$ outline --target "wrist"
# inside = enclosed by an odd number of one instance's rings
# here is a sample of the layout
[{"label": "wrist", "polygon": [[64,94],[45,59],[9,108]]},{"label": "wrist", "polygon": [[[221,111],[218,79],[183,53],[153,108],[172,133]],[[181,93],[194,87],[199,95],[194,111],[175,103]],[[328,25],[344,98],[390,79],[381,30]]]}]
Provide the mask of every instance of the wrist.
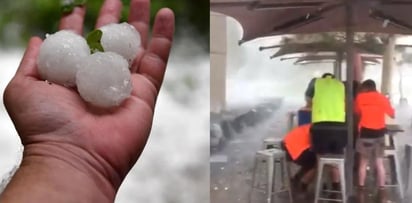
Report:
[{"label": "wrist", "polygon": [[[69,202],[114,202],[115,193],[120,185],[120,180],[116,174],[99,162],[98,158],[87,152],[87,151],[73,145],[60,143],[52,143],[34,143],[25,146],[22,162],[20,167],[4,192],[3,196],[0,200],[7,202],[27,202],[19,187],[13,187],[14,184],[18,185],[20,181],[26,183],[24,190],[32,192],[29,201],[36,202]],[[20,198],[21,201],[16,201]]]}]

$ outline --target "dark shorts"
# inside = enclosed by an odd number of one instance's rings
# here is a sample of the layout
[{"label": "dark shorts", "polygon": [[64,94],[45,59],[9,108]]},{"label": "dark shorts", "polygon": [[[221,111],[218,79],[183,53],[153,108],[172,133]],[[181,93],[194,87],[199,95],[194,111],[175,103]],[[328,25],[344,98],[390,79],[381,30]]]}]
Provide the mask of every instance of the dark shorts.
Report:
[{"label": "dark shorts", "polygon": [[360,138],[365,138],[370,139],[377,138],[381,138],[385,136],[386,130],[385,128],[379,129],[371,129],[362,127],[360,130]]},{"label": "dark shorts", "polygon": [[345,148],[347,144],[347,128],[346,123],[336,122],[320,122],[312,124],[310,131],[312,140],[312,151],[318,154],[343,154]]},{"label": "dark shorts", "polygon": [[303,151],[296,160],[293,160],[290,155],[288,150],[282,145],[283,149],[288,153],[286,153],[288,161],[292,161],[298,165],[301,166],[304,171],[310,170],[316,166],[317,158],[316,154],[312,151],[309,148]]},{"label": "dark shorts", "polygon": [[316,154],[309,149],[307,149],[301,153],[299,157],[295,160],[294,159],[294,163],[295,163],[302,167],[303,170],[309,170],[315,168],[317,160]]}]

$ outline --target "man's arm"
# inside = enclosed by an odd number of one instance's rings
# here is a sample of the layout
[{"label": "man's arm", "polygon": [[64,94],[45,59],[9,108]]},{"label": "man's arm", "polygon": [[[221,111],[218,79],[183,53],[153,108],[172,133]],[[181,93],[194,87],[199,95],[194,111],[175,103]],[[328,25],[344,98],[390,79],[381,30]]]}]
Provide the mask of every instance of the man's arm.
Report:
[{"label": "man's arm", "polygon": [[305,93],[305,97],[308,99],[312,100],[314,96],[315,90],[315,84],[316,78],[313,78],[309,83],[306,89]]}]

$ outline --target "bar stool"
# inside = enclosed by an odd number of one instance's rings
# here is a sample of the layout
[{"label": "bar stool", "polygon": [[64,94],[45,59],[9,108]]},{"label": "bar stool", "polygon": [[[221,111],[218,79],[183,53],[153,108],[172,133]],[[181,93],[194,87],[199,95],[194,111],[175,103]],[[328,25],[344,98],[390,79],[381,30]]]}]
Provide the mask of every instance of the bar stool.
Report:
[{"label": "bar stool", "polygon": [[262,148],[263,150],[268,149],[274,148],[279,149],[281,149],[281,145],[282,141],[281,139],[277,139],[273,137],[269,137],[264,139]]},{"label": "bar stool", "polygon": [[[389,159],[390,163],[390,171],[389,171],[391,175],[391,184],[387,184],[384,186],[389,187],[397,187],[399,192],[400,197],[403,199],[404,197],[404,189],[403,180],[401,176],[401,169],[399,159],[396,150],[396,148],[388,148],[384,150],[385,156],[385,158]],[[396,173],[394,176],[392,166],[394,166],[395,172]],[[395,181],[392,179],[396,179]]]},{"label": "bar stool", "polygon": [[[330,201],[334,201],[346,203],[346,197],[345,166],[345,159],[343,155],[321,155],[318,161],[318,166],[316,187],[315,194],[315,201],[313,202],[317,203],[322,200]],[[340,200],[336,199],[331,199],[323,197],[321,197],[321,192],[322,192],[321,188],[323,184],[323,169],[325,165],[337,165],[339,170],[340,175],[341,193],[340,191],[342,197]],[[329,190],[325,192],[337,192],[335,191],[329,191]]]},{"label": "bar stool", "polygon": [[[262,150],[263,148],[263,150],[275,148],[275,149],[279,149],[285,152],[285,156],[286,154],[286,153],[282,147],[282,139],[274,138],[275,137],[271,137],[264,139]],[[292,176],[293,162],[287,158],[286,159],[286,167],[290,176]],[[283,174],[284,167],[281,167],[281,173]],[[283,175],[282,178],[282,182],[283,182],[285,177]],[[282,164],[284,163],[279,163]]]},{"label": "bar stool", "polygon": [[[293,203],[292,193],[290,185],[290,175],[287,169],[287,162],[285,152],[279,149],[272,148],[274,149],[261,150],[256,153],[255,161],[254,166],[253,172],[251,193],[249,197],[249,203],[253,202],[252,201],[253,192],[256,190],[257,191],[266,193],[267,197],[267,202],[270,203],[272,202],[272,196],[284,192],[289,192],[289,201]],[[276,187],[275,183],[279,182],[276,176],[276,164],[279,164],[280,169],[281,187]],[[263,173],[264,170],[267,173]],[[283,177],[286,176],[286,178]]]},{"label": "bar stool", "polygon": [[406,172],[407,179],[406,177],[407,182],[406,187],[405,186],[407,193],[412,193],[411,188],[412,190],[412,172],[411,174],[412,166],[412,144],[406,144],[405,146],[405,150],[406,168]]}]

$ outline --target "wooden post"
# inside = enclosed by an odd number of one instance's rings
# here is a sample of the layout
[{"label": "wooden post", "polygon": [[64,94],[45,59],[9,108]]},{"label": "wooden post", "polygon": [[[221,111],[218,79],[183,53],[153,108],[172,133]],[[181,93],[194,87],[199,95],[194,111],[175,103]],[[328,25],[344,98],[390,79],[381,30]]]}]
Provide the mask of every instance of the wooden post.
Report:
[{"label": "wooden post", "polygon": [[347,154],[346,158],[347,162],[346,167],[346,180],[348,192],[346,198],[348,199],[354,194],[353,187],[353,172],[354,160],[353,133],[353,129],[354,125],[353,120],[354,113],[353,112],[353,82],[354,76],[353,72],[354,60],[354,30],[353,26],[354,22],[353,15],[353,0],[346,0],[345,8],[346,14],[345,21],[346,19],[346,58],[347,66],[346,77],[347,81],[346,96],[346,111],[347,131],[348,141],[346,153]]},{"label": "wooden post", "polygon": [[363,74],[364,64],[361,57],[360,53],[356,52],[357,53],[354,53],[355,58],[354,56],[355,63],[353,69],[355,74],[354,75],[354,80],[360,82],[363,80]]},{"label": "wooden post", "polygon": [[333,73],[336,79],[341,80],[342,80],[342,68],[343,54],[340,52],[336,52],[336,61],[334,61],[333,66]]},{"label": "wooden post", "polygon": [[393,92],[391,91],[392,87],[392,79],[394,70],[394,58],[395,42],[395,38],[392,34],[389,38],[387,43],[385,47],[385,50],[383,58],[382,74],[381,81],[381,91],[383,94],[387,94],[389,95]]}]

